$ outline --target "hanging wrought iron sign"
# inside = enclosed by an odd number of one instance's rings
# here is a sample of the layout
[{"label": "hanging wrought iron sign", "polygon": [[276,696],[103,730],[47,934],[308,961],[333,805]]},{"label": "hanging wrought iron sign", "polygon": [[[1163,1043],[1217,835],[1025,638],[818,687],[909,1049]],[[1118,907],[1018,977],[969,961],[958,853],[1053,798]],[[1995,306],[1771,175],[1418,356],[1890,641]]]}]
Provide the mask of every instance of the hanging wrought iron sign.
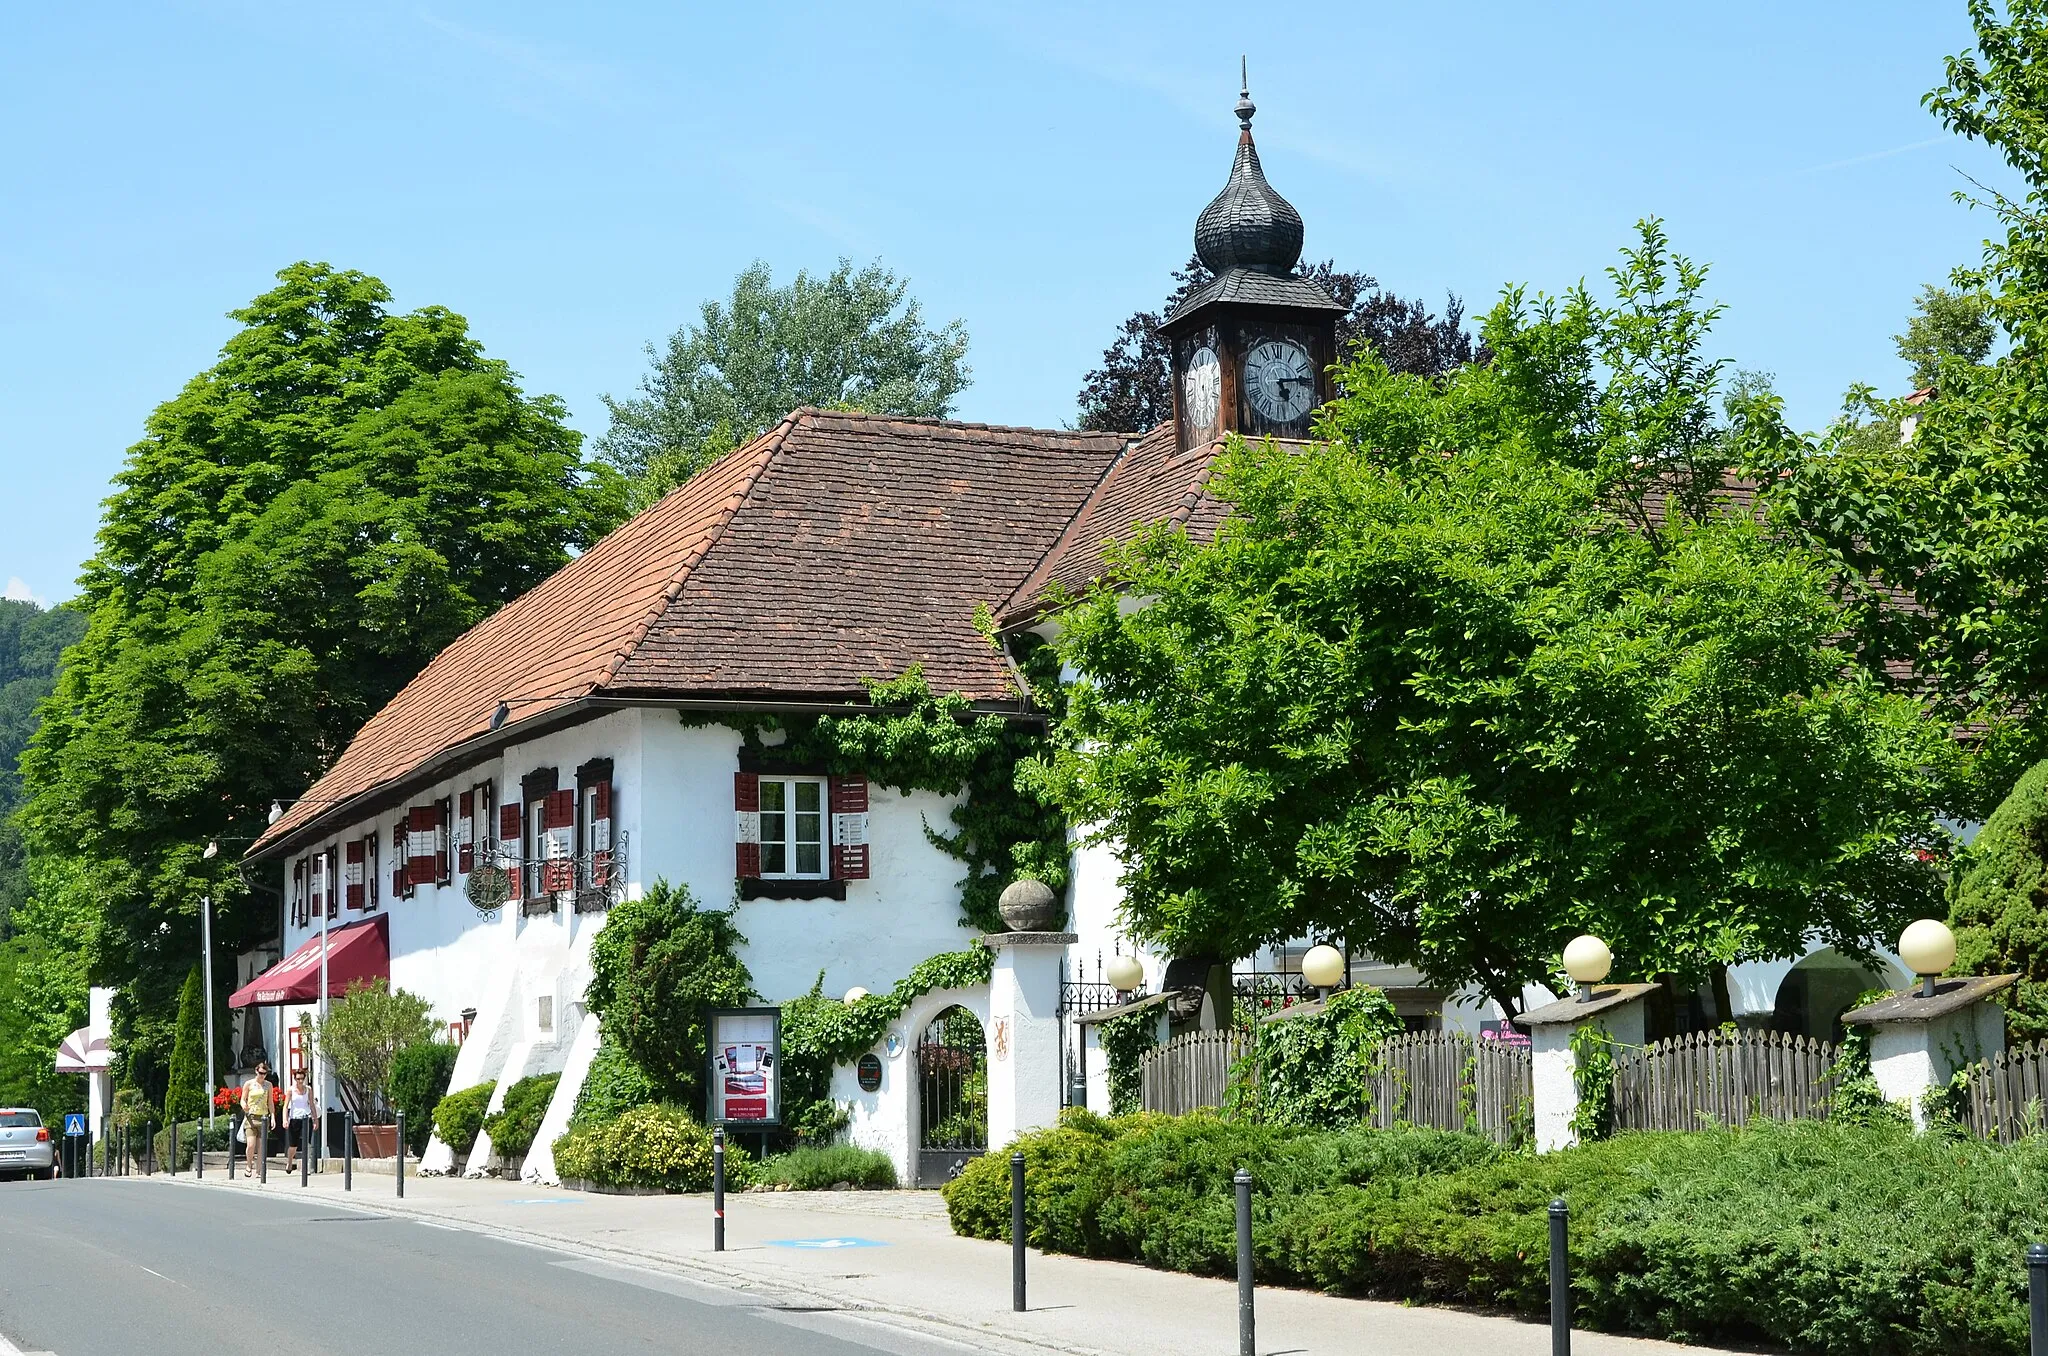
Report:
[{"label": "hanging wrought iron sign", "polygon": [[511,896],[511,879],[509,873],[495,862],[479,860],[466,879],[464,888],[467,901],[481,916],[494,917]]}]

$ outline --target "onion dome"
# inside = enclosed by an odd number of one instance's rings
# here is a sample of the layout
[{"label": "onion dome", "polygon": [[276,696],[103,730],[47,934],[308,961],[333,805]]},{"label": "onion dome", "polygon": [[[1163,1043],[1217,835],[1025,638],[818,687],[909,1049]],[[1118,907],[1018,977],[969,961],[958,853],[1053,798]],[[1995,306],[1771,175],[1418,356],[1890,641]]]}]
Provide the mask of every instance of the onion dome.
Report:
[{"label": "onion dome", "polygon": [[1289,275],[1302,254],[1303,224],[1299,213],[1267,183],[1263,173],[1250,128],[1255,109],[1245,81],[1235,109],[1242,128],[1230,176],[1224,188],[1198,216],[1195,232],[1196,253],[1203,263],[1217,274],[1237,267],[1280,276]]}]

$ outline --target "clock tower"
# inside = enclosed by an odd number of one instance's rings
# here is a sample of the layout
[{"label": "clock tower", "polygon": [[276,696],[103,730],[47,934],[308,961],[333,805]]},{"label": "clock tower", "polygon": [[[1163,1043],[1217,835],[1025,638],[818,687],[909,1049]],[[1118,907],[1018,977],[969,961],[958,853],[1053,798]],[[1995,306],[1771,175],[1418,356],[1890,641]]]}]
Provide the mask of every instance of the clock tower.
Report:
[{"label": "clock tower", "polygon": [[1233,431],[1252,436],[1307,437],[1315,410],[1333,394],[1328,369],[1336,360],[1335,324],[1344,309],[1313,281],[1293,274],[1304,242],[1300,214],[1266,182],[1250,129],[1255,109],[1246,85],[1235,108],[1242,127],[1228,183],[1198,217],[1195,232],[1196,255],[1215,276],[1176,307],[1159,328],[1171,347],[1178,446],[1184,450]]}]

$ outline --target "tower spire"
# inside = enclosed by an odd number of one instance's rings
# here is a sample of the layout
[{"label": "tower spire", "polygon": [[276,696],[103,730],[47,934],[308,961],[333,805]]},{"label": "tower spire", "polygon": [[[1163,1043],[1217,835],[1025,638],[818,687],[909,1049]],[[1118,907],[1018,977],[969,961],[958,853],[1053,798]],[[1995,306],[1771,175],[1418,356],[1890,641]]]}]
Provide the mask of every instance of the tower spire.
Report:
[{"label": "tower spire", "polygon": [[1195,234],[1197,255],[1214,272],[1220,274],[1234,267],[1280,276],[1288,276],[1300,256],[1303,230],[1298,212],[1265,181],[1250,127],[1256,108],[1248,93],[1248,64],[1241,56],[1241,93],[1234,110],[1242,128],[1230,175],[1225,187],[1198,217]]},{"label": "tower spire", "polygon": [[1248,90],[1248,64],[1241,54],[1241,90],[1240,97],[1234,109],[1241,125],[1241,136],[1249,137],[1252,118],[1257,108],[1250,98]]}]

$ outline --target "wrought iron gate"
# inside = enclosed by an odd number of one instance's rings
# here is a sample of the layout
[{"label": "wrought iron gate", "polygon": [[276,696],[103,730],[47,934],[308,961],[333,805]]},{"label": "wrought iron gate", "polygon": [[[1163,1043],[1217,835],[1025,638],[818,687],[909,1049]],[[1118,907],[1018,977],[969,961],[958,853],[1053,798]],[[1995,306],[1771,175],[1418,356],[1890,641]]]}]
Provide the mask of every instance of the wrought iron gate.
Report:
[{"label": "wrought iron gate", "polygon": [[917,1186],[939,1186],[959,1175],[968,1161],[986,1150],[988,1086],[986,1044],[980,1022],[965,1008],[954,1006],[936,1016],[921,1035],[916,1051],[919,1080],[919,1144]]}]

